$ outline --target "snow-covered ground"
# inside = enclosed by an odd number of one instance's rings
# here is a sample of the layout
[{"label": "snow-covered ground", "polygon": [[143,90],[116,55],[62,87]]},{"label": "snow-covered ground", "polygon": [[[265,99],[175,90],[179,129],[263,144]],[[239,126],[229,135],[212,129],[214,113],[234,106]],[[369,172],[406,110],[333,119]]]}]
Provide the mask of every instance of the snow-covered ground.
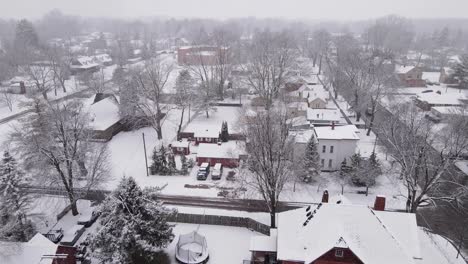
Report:
[{"label": "snow-covered ground", "polygon": [[249,260],[252,254],[249,252],[250,238],[254,236],[262,235],[246,228],[209,225],[186,224],[182,223],[175,223],[174,231],[175,237],[174,241],[165,250],[170,257],[171,263],[176,264],[175,256],[176,246],[178,240],[178,236],[182,234],[186,234],[196,230],[197,231],[206,238],[208,250],[209,250],[209,259],[208,264],[237,264],[242,263],[243,260]]}]

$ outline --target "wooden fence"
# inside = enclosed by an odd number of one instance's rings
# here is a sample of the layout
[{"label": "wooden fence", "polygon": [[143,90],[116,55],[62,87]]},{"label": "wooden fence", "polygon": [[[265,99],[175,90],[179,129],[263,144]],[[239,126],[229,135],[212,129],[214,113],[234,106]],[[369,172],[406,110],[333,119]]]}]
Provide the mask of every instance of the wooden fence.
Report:
[{"label": "wooden fence", "polygon": [[270,227],[264,224],[247,217],[224,216],[214,215],[204,215],[194,214],[178,213],[167,220],[173,222],[186,223],[197,224],[216,225],[231,226],[240,227],[244,227],[269,236],[270,234]]}]

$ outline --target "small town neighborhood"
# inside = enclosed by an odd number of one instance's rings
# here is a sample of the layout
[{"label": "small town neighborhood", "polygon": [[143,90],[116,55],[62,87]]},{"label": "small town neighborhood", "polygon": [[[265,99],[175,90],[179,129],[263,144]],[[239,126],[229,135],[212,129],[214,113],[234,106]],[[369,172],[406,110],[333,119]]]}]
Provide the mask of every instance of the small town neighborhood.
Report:
[{"label": "small town neighborhood", "polygon": [[[165,264],[464,264],[468,262],[468,27],[467,18],[425,19],[398,14],[378,17],[368,15],[346,22],[335,17],[328,22],[301,19],[248,17],[247,13],[235,18],[217,19],[209,17],[184,18],[169,12],[162,17],[128,18],[82,13],[63,13],[47,0],[49,13],[10,17],[0,13],[0,264],[92,264],[96,263]],[[8,10],[15,10],[15,3],[8,2]]]}]

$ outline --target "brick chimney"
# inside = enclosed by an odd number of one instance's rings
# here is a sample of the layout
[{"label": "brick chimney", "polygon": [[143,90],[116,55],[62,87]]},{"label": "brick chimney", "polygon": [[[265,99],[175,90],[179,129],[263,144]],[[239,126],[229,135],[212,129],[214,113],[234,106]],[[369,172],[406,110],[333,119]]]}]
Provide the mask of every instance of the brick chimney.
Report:
[{"label": "brick chimney", "polygon": [[333,131],[335,128],[335,123],[336,122],[332,121],[331,128]]},{"label": "brick chimney", "polygon": [[329,198],[329,194],[327,190],[326,189],[323,193],[322,199],[322,203],[328,203]]},{"label": "brick chimney", "polygon": [[374,206],[374,210],[381,211],[385,211],[385,209],[386,197],[382,195],[377,195],[375,201]]}]

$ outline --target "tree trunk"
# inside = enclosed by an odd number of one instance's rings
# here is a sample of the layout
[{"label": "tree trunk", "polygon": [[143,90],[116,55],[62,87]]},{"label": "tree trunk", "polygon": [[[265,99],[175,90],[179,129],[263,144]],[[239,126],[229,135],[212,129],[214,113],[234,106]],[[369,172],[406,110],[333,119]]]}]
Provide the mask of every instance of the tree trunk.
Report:
[{"label": "tree trunk", "polygon": [[44,91],[42,93],[43,98],[47,101],[48,101],[48,98],[47,93],[48,92]]},{"label": "tree trunk", "polygon": [[361,112],[360,111],[356,111],[356,122],[359,122],[361,117]]},{"label": "tree trunk", "polygon": [[341,193],[343,196],[344,192],[344,185],[341,185]]},{"label": "tree trunk", "polygon": [[274,209],[274,211],[273,209],[271,213],[270,211],[270,217],[271,221],[270,228],[276,228],[276,209]]},{"label": "tree trunk", "polygon": [[206,116],[206,118],[209,118],[209,110],[207,109],[205,110]]},{"label": "tree trunk", "polygon": [[161,140],[163,137],[162,133],[161,120],[161,116],[162,114],[160,110],[157,111],[156,122],[156,130],[158,139]]},{"label": "tree trunk", "polygon": [[369,136],[370,136],[371,130],[373,126],[375,113],[372,113],[371,118],[370,120],[368,129],[366,135]]},{"label": "tree trunk", "polygon": [[369,192],[369,188],[370,187],[366,186],[366,196],[368,196]]},{"label": "tree trunk", "polygon": [[319,69],[318,74],[321,74],[322,64],[322,55],[320,55],[319,65]]},{"label": "tree trunk", "polygon": [[71,205],[70,203],[72,214],[74,216],[78,215],[77,204],[76,205],[77,201],[74,199],[72,198],[74,197],[69,197],[70,201]]},{"label": "tree trunk", "polygon": [[177,134],[177,138],[179,141],[179,137],[181,130],[182,126],[184,117],[185,107],[183,107],[182,110],[180,121],[178,127]]}]

